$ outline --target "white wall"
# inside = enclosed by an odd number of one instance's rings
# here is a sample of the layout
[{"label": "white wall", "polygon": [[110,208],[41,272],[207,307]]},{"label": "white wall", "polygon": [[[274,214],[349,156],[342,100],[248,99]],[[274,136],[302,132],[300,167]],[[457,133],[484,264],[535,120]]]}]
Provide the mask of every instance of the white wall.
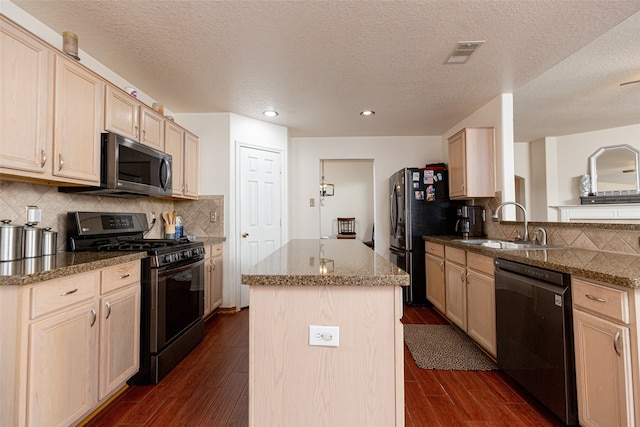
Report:
[{"label": "white wall", "polygon": [[558,164],[557,187],[557,205],[571,205],[580,204],[578,185],[578,176],[590,173],[588,158],[600,148],[604,146],[627,144],[640,150],[640,124],[608,129],[597,131],[557,137],[557,152]]},{"label": "white wall", "polygon": [[212,194],[225,196],[224,215],[225,237],[227,238],[224,244],[224,270],[223,307],[240,307],[240,261],[239,226],[240,222],[238,205],[239,200],[236,176],[238,168],[237,152],[240,145],[273,150],[281,153],[282,169],[282,242],[288,241],[288,172],[287,168],[288,148],[288,131],[285,127],[262,121],[244,117],[231,113],[207,113],[205,114],[175,114],[176,120],[200,137],[199,158],[199,193],[205,195]]},{"label": "white wall", "polygon": [[376,235],[376,251],[384,256],[389,256],[389,194],[388,181],[390,176],[402,167],[418,167],[431,163],[443,161],[443,156],[440,136],[417,136],[415,137],[369,137],[291,138],[290,153],[290,238],[319,238],[319,208],[317,202],[315,207],[309,207],[309,199],[314,198],[318,201],[319,193],[320,159],[374,159],[374,192]]},{"label": "white wall", "polygon": [[335,185],[335,196],[325,197],[324,202],[320,204],[320,233],[322,237],[337,238],[337,217],[356,217],[355,225],[356,239],[368,242],[371,238],[371,232],[374,221],[374,177],[373,160],[324,160],[325,181]]},{"label": "white wall", "polygon": [[[516,174],[526,177],[527,183],[528,200],[527,208],[532,220],[541,221],[559,221],[559,211],[549,206],[556,206],[579,205],[578,176],[585,174],[590,174],[588,158],[603,146],[627,144],[640,149],[640,124],[576,134],[554,137],[547,137],[526,143],[516,143]],[[525,176],[526,170],[527,158],[529,163],[529,173]]]}]

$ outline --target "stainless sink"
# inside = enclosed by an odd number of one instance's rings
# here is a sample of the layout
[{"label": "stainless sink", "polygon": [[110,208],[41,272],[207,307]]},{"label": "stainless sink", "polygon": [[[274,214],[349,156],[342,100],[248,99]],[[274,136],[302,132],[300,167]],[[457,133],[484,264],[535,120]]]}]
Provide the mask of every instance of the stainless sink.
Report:
[{"label": "stainless sink", "polygon": [[515,241],[484,239],[453,239],[454,242],[487,247],[496,249],[513,250],[531,250],[554,249],[565,248],[562,246],[548,245],[534,244],[533,242]]}]

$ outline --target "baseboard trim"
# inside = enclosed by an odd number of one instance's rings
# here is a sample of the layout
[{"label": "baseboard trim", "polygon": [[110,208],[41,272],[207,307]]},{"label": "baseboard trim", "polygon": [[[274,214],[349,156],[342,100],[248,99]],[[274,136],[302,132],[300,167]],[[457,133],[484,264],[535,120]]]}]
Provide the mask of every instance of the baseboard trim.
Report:
[{"label": "baseboard trim", "polygon": [[94,418],[104,409],[129,388],[129,385],[125,384],[122,388],[112,395],[110,398],[105,401],[96,409],[80,422],[76,427],[81,427],[85,425]]},{"label": "baseboard trim", "polygon": [[219,307],[216,311],[220,314],[233,314],[237,312],[238,312],[237,308],[234,306],[230,307]]}]

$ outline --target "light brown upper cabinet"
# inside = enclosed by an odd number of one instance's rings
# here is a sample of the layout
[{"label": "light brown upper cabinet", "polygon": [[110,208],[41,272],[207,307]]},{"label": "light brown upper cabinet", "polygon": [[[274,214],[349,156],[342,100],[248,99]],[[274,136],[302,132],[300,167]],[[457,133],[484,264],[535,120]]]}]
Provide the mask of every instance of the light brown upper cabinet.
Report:
[{"label": "light brown upper cabinet", "polygon": [[494,128],[486,127],[479,127],[475,128],[465,128],[448,139],[449,179],[449,185],[450,199],[467,199],[481,197],[494,197],[495,193],[494,146]]},{"label": "light brown upper cabinet", "polygon": [[102,111],[103,81],[96,75],[75,63],[75,61],[57,54],[56,59],[54,141],[53,175],[99,185],[100,175],[100,135]]},{"label": "light brown upper cabinet", "polygon": [[2,94],[0,116],[0,173],[4,178],[60,184],[99,184],[99,158],[103,87],[103,80],[65,55],[58,52],[17,25],[0,16],[1,42],[0,56],[1,72],[0,86]]},{"label": "light brown upper cabinet", "polygon": [[165,121],[165,153],[172,155],[172,197],[176,198],[197,199],[198,193],[198,138],[170,120]]},{"label": "light brown upper cabinet", "polygon": [[164,152],[164,128],[165,118],[160,114],[148,107],[119,88],[107,84],[105,96],[105,115],[104,126],[105,130],[113,132]]},{"label": "light brown upper cabinet", "polygon": [[0,172],[12,174],[19,173],[33,177],[46,179],[51,176],[52,149],[54,58],[54,52],[37,39],[11,23],[0,15],[0,76],[0,94],[0,168]]},{"label": "light brown upper cabinet", "polygon": [[186,131],[185,130],[184,165],[184,179],[185,187],[184,196],[187,198],[198,198],[198,164],[199,142],[198,137]]}]

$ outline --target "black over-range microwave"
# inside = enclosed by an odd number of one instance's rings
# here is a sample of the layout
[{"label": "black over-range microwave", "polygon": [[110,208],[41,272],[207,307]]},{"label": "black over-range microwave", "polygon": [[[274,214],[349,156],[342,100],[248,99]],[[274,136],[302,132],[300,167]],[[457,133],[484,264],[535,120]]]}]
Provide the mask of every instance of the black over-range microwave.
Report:
[{"label": "black over-range microwave", "polygon": [[99,187],[60,187],[59,191],[64,192],[85,193],[97,195],[107,195],[128,197],[153,196],[172,196],[172,157],[165,153],[129,139],[114,133],[103,133],[101,140],[101,179]]}]

